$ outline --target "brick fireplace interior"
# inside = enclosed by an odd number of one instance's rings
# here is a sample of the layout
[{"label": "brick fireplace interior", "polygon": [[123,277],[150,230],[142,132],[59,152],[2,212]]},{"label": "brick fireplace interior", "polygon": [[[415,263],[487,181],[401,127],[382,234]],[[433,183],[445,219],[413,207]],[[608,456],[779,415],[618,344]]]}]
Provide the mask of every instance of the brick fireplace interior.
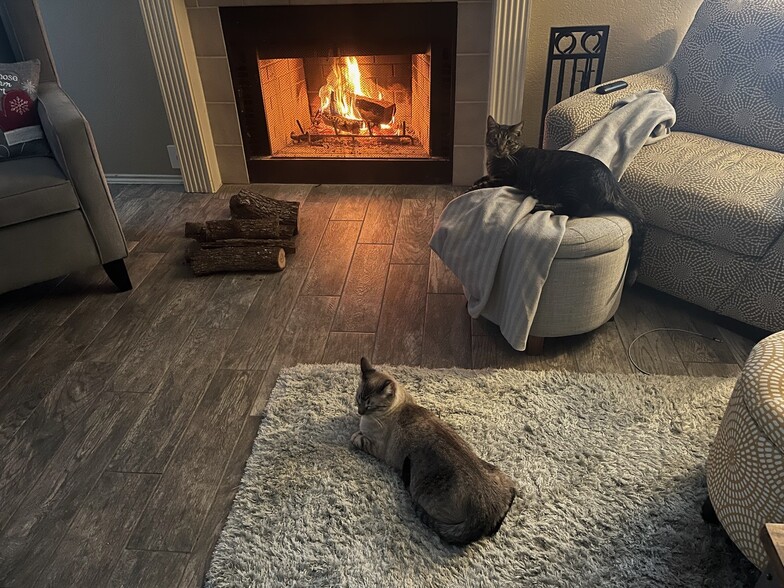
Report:
[{"label": "brick fireplace interior", "polygon": [[447,183],[451,182],[455,99],[456,5],[452,3],[404,3],[396,4],[232,7],[221,8],[221,18],[250,181],[303,182]]}]

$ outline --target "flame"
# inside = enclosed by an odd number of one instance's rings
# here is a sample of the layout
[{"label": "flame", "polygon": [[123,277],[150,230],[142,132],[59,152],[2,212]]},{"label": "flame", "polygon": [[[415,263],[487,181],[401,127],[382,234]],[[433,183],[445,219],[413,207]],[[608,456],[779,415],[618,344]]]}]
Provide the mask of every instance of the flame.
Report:
[{"label": "flame", "polygon": [[[319,90],[319,94],[322,111],[330,111],[330,109],[347,119],[354,120],[362,120],[355,106],[355,96],[371,96],[372,91],[369,84],[363,80],[356,57],[333,58],[332,68],[327,77],[326,82]],[[383,92],[379,89],[377,93],[379,99],[383,99]]]}]

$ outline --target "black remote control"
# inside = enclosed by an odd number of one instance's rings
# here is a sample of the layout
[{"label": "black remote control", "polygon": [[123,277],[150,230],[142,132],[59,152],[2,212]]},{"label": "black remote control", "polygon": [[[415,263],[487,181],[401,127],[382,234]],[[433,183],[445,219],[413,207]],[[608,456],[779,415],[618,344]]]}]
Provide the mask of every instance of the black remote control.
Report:
[{"label": "black remote control", "polygon": [[621,80],[612,82],[599,86],[595,90],[597,94],[607,94],[628,87],[628,82]]}]

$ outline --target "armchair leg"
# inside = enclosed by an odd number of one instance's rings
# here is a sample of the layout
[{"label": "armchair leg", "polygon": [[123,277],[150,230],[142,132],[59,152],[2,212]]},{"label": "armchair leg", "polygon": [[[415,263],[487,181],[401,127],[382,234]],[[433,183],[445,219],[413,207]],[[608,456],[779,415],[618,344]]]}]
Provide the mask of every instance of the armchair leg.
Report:
[{"label": "armchair leg", "polygon": [[133,287],[125,265],[124,260],[120,259],[102,265],[110,280],[113,282],[120,292],[130,291]]}]

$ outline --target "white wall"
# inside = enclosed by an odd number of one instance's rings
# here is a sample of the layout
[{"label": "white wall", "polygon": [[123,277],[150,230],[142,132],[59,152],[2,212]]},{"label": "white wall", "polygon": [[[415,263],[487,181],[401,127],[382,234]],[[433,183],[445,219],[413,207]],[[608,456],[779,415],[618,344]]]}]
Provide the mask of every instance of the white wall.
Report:
[{"label": "white wall", "polygon": [[178,174],[179,170],[172,170],[165,146],[173,143],[165,113],[139,6],[137,0],[39,0],[47,33],[62,86],[82,111],[92,127],[106,174]]},{"label": "white wall", "polygon": [[671,59],[702,0],[595,0],[588,2],[584,0],[530,0],[532,4],[527,49],[525,91],[523,113],[525,124],[525,140],[528,145],[538,145],[540,123],[550,28],[560,26],[599,25],[610,24],[610,31],[603,80],[606,81],[659,66]]}]

